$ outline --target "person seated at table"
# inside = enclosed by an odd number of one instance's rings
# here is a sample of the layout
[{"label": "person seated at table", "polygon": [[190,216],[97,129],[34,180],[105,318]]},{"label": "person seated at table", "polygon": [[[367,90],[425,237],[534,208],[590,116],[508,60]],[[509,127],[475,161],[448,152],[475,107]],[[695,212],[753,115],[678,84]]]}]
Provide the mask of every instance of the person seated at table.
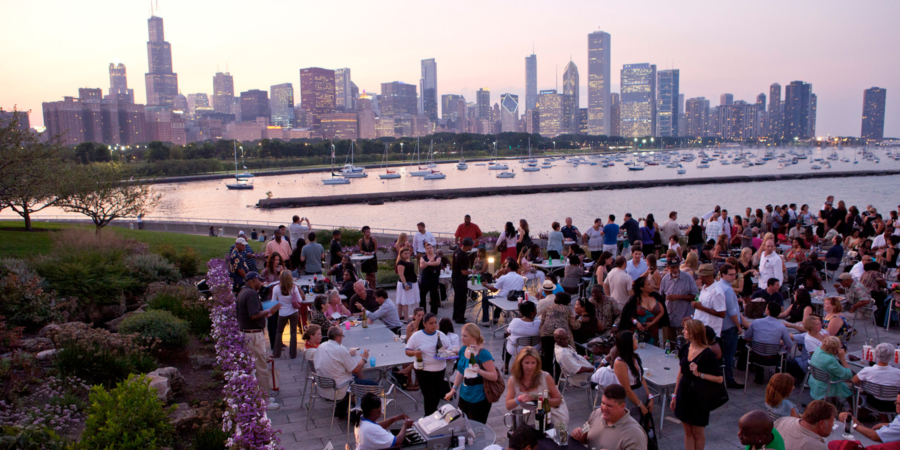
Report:
[{"label": "person seated at table", "polygon": [[547,279],[542,284],[542,291],[538,295],[538,301],[536,305],[537,310],[537,314],[540,315],[543,311],[548,306],[554,303],[555,296],[554,291],[556,287],[553,281]]},{"label": "person seated at table", "polygon": [[536,349],[532,347],[525,347],[520,350],[512,364],[511,375],[507,381],[505,404],[507,410],[513,410],[517,408],[533,409],[540,395],[547,391],[551,408],[551,418],[553,423],[560,421],[567,423],[569,418],[568,409],[564,398],[559,391],[551,375],[542,369],[541,357]]},{"label": "person seated at table", "polygon": [[[863,425],[853,418],[853,429],[866,437],[877,443],[887,443],[900,442],[900,394],[893,400],[896,413],[894,420],[888,423],[880,423],[870,428]],[[852,417],[852,414],[848,412],[839,413],[839,420],[845,421],[848,416]]]},{"label": "person seated at table", "polygon": [[[341,386],[350,381],[357,384],[378,385],[376,381],[360,378],[363,368],[368,364],[369,350],[364,350],[361,355],[362,359],[357,359],[356,350],[350,350],[341,345],[344,338],[343,330],[337,326],[332,326],[328,331],[328,341],[320,345],[315,353],[314,364],[318,376],[330,378],[335,381],[335,386]],[[349,404],[348,385],[338,389],[328,389],[320,387],[317,390],[318,394],[337,401],[334,416],[338,418],[346,418]]]},{"label": "person seated at table", "polygon": [[560,367],[562,373],[566,375],[569,384],[581,386],[585,384],[590,376],[594,371],[594,365],[587,361],[584,357],[580,356],[572,346],[573,344],[566,329],[558,328],[553,333],[555,346],[554,351],[555,360]]},{"label": "person seated at table", "polygon": [[646,449],[648,444],[647,432],[641,426],[629,413],[626,407],[626,391],[621,385],[610,385],[604,389],[600,407],[594,410],[584,425],[573,430],[572,438],[591,448],[600,449]]},{"label": "person seated at table", "polygon": [[822,319],[823,328],[827,331],[829,335],[842,339],[846,333],[850,330],[850,324],[842,314],[842,306],[839,298],[835,297],[826,297],[823,302],[823,308],[825,315]]},{"label": "person seated at table", "polygon": [[553,294],[557,294],[564,291],[563,287],[559,284],[559,279],[556,275],[552,273],[548,273],[547,275],[546,273],[546,280],[548,280],[552,282],[554,286],[552,293]]},{"label": "person seated at table", "polygon": [[785,319],[785,325],[801,332],[805,330],[804,320],[812,314],[813,310],[811,297],[809,291],[803,287],[794,291],[794,298],[790,305],[780,314],[778,318]]},{"label": "person seated at table", "polygon": [[351,259],[349,255],[344,255],[339,262],[336,262],[332,265],[327,273],[335,282],[335,284],[341,284],[344,279],[344,275],[345,271],[349,270],[354,272],[354,276],[356,270],[352,263]]},{"label": "person seated at table", "polygon": [[512,431],[509,440],[508,446],[506,450],[537,450],[539,440],[542,438],[537,430],[533,427],[524,423],[519,425],[516,429]]},{"label": "person seated at table", "polygon": [[[522,275],[518,273],[519,267],[515,261],[511,261],[508,265],[509,272],[500,277],[492,284],[483,284],[489,291],[493,293],[492,298],[506,299],[510,291],[520,291],[524,290],[525,280]],[[490,304],[486,299],[482,301],[482,326],[490,326],[488,308]],[[497,323],[501,310],[494,307],[493,322]]]},{"label": "person seated at table", "polygon": [[[534,302],[524,302],[519,305],[519,317],[513,319],[507,328],[506,347],[507,352],[504,363],[504,373],[508,373],[508,365],[510,360],[513,355],[517,355],[519,350],[525,347],[520,347],[516,344],[518,339],[525,337],[539,336],[540,332],[540,319],[536,318],[537,314],[537,308]],[[537,344],[536,349],[541,345]]]},{"label": "person seated at table", "polygon": [[634,332],[641,342],[646,342],[652,345],[657,345],[659,329],[670,325],[669,318],[664,299],[655,289],[647,277],[642,277],[635,280],[632,285],[633,294],[623,308],[619,324],[620,329]]},{"label": "person seated at table", "polygon": [[314,361],[315,352],[321,343],[323,338],[322,333],[322,328],[318,325],[314,324],[310,324],[306,329],[301,338],[304,342],[304,347],[305,359],[308,361]]},{"label": "person seated at table", "polygon": [[323,330],[328,330],[332,325],[331,319],[325,315],[325,310],[328,303],[327,299],[325,295],[317,295],[314,299],[313,307],[309,312],[308,323],[318,325]]},{"label": "person seated at table", "polygon": [[764,449],[781,450],[785,449],[783,439],[780,434],[774,427],[774,423],[769,414],[759,410],[755,410],[744,415],[739,419],[738,426],[738,438],[742,445],[745,445],[747,450],[759,450]]},{"label": "person seated at table", "polygon": [[554,303],[546,308],[542,313],[540,317],[541,321],[540,333],[541,337],[541,350],[542,364],[550,370],[554,372],[554,379],[558,379],[559,371],[554,370],[553,359],[555,343],[554,333],[556,329],[561,328],[568,330],[577,329],[581,327],[581,321],[577,320],[570,305],[571,301],[571,296],[567,293],[563,292],[555,295]]},{"label": "person seated at table", "polygon": [[570,254],[567,259],[568,259],[568,264],[565,268],[564,273],[564,279],[571,280],[577,280],[577,284],[581,282],[581,279],[584,275],[584,269],[582,261],[580,257],[576,254]]},{"label": "person seated at table", "polygon": [[[595,305],[586,299],[582,298],[578,298],[575,303],[574,310],[577,319],[582,322],[581,327],[577,330],[573,330],[573,339],[575,343],[581,344],[585,344],[590,340],[596,337],[600,334],[599,328],[600,326]],[[582,347],[576,347],[580,355],[585,353]]]},{"label": "person seated at table", "polygon": [[[533,266],[541,263],[540,252],[540,248],[537,244],[533,244],[530,248],[523,248],[522,253],[518,260],[518,268],[512,271],[518,271],[525,277],[526,281],[530,281],[534,280],[538,285],[542,284],[546,278],[546,274],[542,271]],[[507,263],[507,269],[509,268]]]},{"label": "person seated at table", "polygon": [[789,399],[794,388],[795,382],[794,377],[786,373],[776,373],[771,378],[766,388],[765,401],[766,408],[771,416],[776,419],[782,417],[800,417],[795,406]]},{"label": "person seated at table", "polygon": [[[846,352],[841,346],[841,341],[837,337],[829,336],[822,343],[821,347],[812,354],[808,364],[828,373],[832,381],[841,381],[850,380],[853,374],[846,359]],[[827,397],[837,397],[841,400],[848,400],[853,393],[845,383],[828,384],[810,376],[807,381],[810,388],[810,395],[815,399],[823,399]]]},{"label": "person seated at table", "polygon": [[461,340],[459,335],[455,333],[455,329],[453,325],[453,321],[449,318],[446,317],[439,320],[438,328],[441,332],[445,334],[450,342],[449,348],[454,351],[461,348]]},{"label": "person seated at table", "polygon": [[799,254],[805,254],[807,250],[803,248],[800,238],[796,238],[791,240],[791,247],[785,254],[785,261],[796,261]]},{"label": "person seated at table", "polygon": [[350,311],[342,302],[340,298],[340,293],[336,290],[333,289],[326,292],[327,305],[324,312],[326,316],[331,317],[336,313],[340,314],[342,316],[347,317],[351,315]]},{"label": "person seated at table", "polygon": [[[780,344],[789,349],[793,344],[793,340],[786,326],[777,318],[782,311],[781,305],[777,303],[772,302],[766,304],[766,309],[765,316],[761,319],[754,320],[749,327],[744,333],[744,338],[748,343],[748,348],[750,342],[757,342],[765,344]],[[750,356],[752,361],[758,364],[769,366],[777,365],[781,358],[779,355],[763,356],[751,352]],[[754,380],[755,384],[763,384],[764,380],[764,368],[759,366],[754,366],[757,370]]]},{"label": "person seated at table", "polygon": [[768,303],[777,303],[778,305],[783,307],[784,299],[780,292],[780,281],[776,278],[770,278],[766,283],[766,289],[759,289],[752,294],[751,299],[762,298]]},{"label": "person seated at table", "polygon": [[818,270],[813,265],[802,265],[797,268],[797,276],[795,282],[794,289],[805,289],[810,292],[815,291],[824,291],[825,289],[819,276]]},{"label": "person seated at table", "polygon": [[354,270],[349,269],[343,271],[342,276],[342,282],[337,284],[341,287],[337,290],[343,296],[348,298],[352,296],[354,292],[354,286],[357,281],[359,281]]},{"label": "person seated at table", "polygon": [[804,328],[805,334],[801,335],[804,338],[802,342],[804,351],[810,355],[818,349],[829,335],[828,331],[824,329],[822,321],[820,317],[816,315],[811,315],[803,321]]},{"label": "person seated at table", "polygon": [[803,246],[805,249],[809,249],[813,246],[817,244],[819,240],[818,236],[813,233],[811,229],[806,229],[804,233],[803,242]]},{"label": "person seated at table", "polygon": [[[398,335],[403,324],[400,320],[396,305],[388,296],[387,291],[383,289],[378,289],[374,291],[375,300],[379,305],[378,309],[367,314],[367,320],[370,325],[375,320],[380,319],[390,331]],[[357,309],[362,310],[362,305],[357,304]]]},{"label": "person seated at table", "polygon": [[728,252],[730,247],[727,234],[720,234],[710,254],[710,261],[714,263],[722,263],[729,256]]},{"label": "person seated at table", "polygon": [[[360,400],[360,409],[353,411],[350,416],[350,426],[354,428],[357,443],[356,450],[375,450],[398,447],[404,442],[407,432],[413,425],[414,421],[409,419],[405,414],[396,415],[380,422],[376,422],[382,414],[382,401],[376,393],[365,393]],[[399,432],[395,435],[388,430],[396,421],[403,421]]]},{"label": "person seated at table", "polygon": [[[858,386],[863,381],[883,386],[896,387],[900,387],[900,369],[890,366],[889,363],[893,361],[895,349],[892,344],[886,343],[882,343],[877,345],[874,351],[876,366],[866,367],[856,374],[851,380],[853,384]],[[878,398],[871,394],[866,393],[865,401],[867,405],[881,411],[887,411],[892,408],[893,398]]]},{"label": "person seated at table", "polygon": [[[679,239],[677,235],[672,235],[669,239],[668,245],[668,249],[674,251],[676,256],[680,257],[682,254],[682,248],[679,242]],[[667,258],[668,256],[668,251],[667,252]]]},{"label": "person seated at table", "polygon": [[365,281],[363,280],[359,280],[354,283],[354,293],[348,300],[349,307],[351,313],[360,313],[362,310],[357,307],[357,303],[365,309],[370,312],[375,311],[379,306],[375,299],[374,289],[366,288]]},{"label": "person seated at table", "polygon": [[837,408],[833,405],[822,400],[813,400],[806,408],[801,418],[791,417],[783,417],[775,421],[775,429],[783,437],[785,449],[807,449],[824,450],[829,449],[824,440],[829,437],[833,429]]},{"label": "person seated at table", "polygon": [[472,270],[472,274],[479,275],[483,275],[489,272],[489,265],[486,248],[479,248],[476,253],[476,257],[474,261]]}]

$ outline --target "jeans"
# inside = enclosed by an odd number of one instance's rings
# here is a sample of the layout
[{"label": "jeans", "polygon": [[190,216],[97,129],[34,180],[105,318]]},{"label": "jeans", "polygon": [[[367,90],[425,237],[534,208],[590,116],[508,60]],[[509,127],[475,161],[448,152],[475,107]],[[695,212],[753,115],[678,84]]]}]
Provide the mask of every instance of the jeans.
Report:
[{"label": "jeans", "polygon": [[[490,321],[489,312],[489,308],[492,306],[489,301],[490,298],[494,298],[497,296],[489,296],[483,293],[482,298],[482,322],[486,323]],[[498,319],[500,315],[501,310],[497,308],[493,308],[493,319]],[[485,293],[488,291],[484,291]]]},{"label": "jeans", "polygon": [[298,327],[299,311],[286,316],[279,315],[277,319],[277,330],[275,338],[275,347],[273,351],[274,358],[280,358],[283,344],[283,334],[285,326],[289,323],[290,325],[290,341],[289,354],[291,359],[295,359],[297,355],[297,331]]},{"label": "jeans", "polygon": [[734,369],[734,360],[737,347],[738,337],[738,331],[737,327],[733,327],[721,332],[721,343],[723,358],[725,379],[726,383],[734,383],[735,381],[733,373]]}]

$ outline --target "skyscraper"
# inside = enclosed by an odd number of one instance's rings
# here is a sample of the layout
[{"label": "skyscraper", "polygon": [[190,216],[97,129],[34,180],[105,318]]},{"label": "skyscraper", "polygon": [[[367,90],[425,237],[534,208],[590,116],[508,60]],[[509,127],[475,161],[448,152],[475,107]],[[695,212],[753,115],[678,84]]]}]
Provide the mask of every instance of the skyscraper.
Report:
[{"label": "skyscraper", "polygon": [[620,106],[621,126],[620,130],[623,137],[631,137],[654,136],[656,129],[656,65],[644,64],[626,64],[621,71],[621,99]]},{"label": "skyscraper", "polygon": [[211,112],[213,108],[210,108],[209,100],[207,94],[203,93],[196,93],[194,94],[188,94],[187,98],[188,110],[188,114],[193,118],[199,117],[202,112]]},{"label": "skyscraper", "polygon": [[462,96],[454,94],[446,94],[441,96],[441,118],[445,120],[457,120],[458,105],[458,101]]},{"label": "skyscraper", "polygon": [[[610,129],[608,136],[621,136],[620,126],[621,122],[620,107],[620,93],[610,93],[609,109]],[[588,129],[590,126],[590,113],[588,109]]]},{"label": "skyscraper", "polygon": [[733,104],[733,94],[725,93],[720,95],[720,106]]},{"label": "skyscraper", "polygon": [[274,85],[270,87],[270,97],[269,101],[270,117],[270,124],[283,127],[293,127],[294,123],[294,93],[292,83],[283,83],[285,84]]},{"label": "skyscraper", "polygon": [[501,132],[518,132],[519,106],[518,96],[512,94],[506,93],[501,95],[500,100]]},{"label": "skyscraper", "polygon": [[774,83],[770,85],[769,102],[767,113],[768,123],[768,135],[770,138],[778,140],[783,138],[783,107],[781,99],[781,87],[779,83]]},{"label": "skyscraper", "polygon": [[416,115],[418,111],[416,86],[398,81],[387,83],[381,83],[381,95],[379,103],[382,117],[397,117],[403,114]]},{"label": "skyscraper", "polygon": [[812,105],[811,100],[811,84],[800,81],[794,81],[785,87],[784,112],[784,139],[809,139],[812,135],[810,117]]},{"label": "skyscraper", "polygon": [[564,97],[564,132],[571,134],[579,134],[580,129],[579,122],[580,99],[579,90],[579,76],[578,69],[572,60],[566,66],[564,72],[563,81],[564,89],[563,93]]},{"label": "skyscraper", "polygon": [[219,72],[214,75],[213,104],[213,108],[216,113],[225,114],[231,114],[234,101],[234,89],[233,78],[228,72],[224,73]]},{"label": "skyscraper", "polygon": [[678,134],[682,136],[686,135],[687,126],[685,108],[685,95],[679,91],[679,102],[678,102],[680,114],[678,120]]},{"label": "skyscraper", "polygon": [[565,119],[563,114],[564,110],[564,95],[559,95],[555,89],[553,90],[544,90],[540,91],[537,110],[539,111],[540,134],[545,137],[554,137],[564,132]]},{"label": "skyscraper", "polygon": [[124,101],[129,104],[134,104],[134,96],[133,89],[128,89],[127,82],[126,68],[124,64],[120,63],[117,65],[110,63],[109,69],[110,81],[109,98],[114,101]]},{"label": "skyscraper", "polygon": [[164,38],[163,18],[155,16],[148,19],[149,33],[149,40],[147,44],[149,72],[145,74],[147,105],[155,105],[171,107],[174,98],[178,93],[177,74],[173,73],[173,68],[170,44]]},{"label": "skyscraper", "polygon": [[[588,127],[590,135],[610,135],[610,117],[609,110],[611,74],[611,34],[601,31],[596,31],[588,35]],[[624,102],[624,90],[622,100]]]},{"label": "skyscraper", "polygon": [[670,137],[679,136],[678,121],[681,114],[679,98],[680,98],[679,87],[680,72],[677,68],[672,70],[663,70],[658,72],[657,126],[657,136],[666,137]]},{"label": "skyscraper", "polygon": [[374,109],[371,96],[365,93],[363,93],[357,101],[359,111],[358,116],[359,137],[363,139],[376,139],[375,116]]},{"label": "skyscraper", "polygon": [[525,58],[526,66],[526,103],[525,108],[528,110],[532,110],[536,108],[538,91],[537,90],[537,62],[536,55],[533,54]]},{"label": "skyscraper", "polygon": [[698,137],[702,137],[706,136],[706,132],[709,110],[709,101],[703,97],[687,99],[685,104],[686,118],[686,128],[681,134],[685,136]]},{"label": "skyscraper", "polygon": [[861,138],[867,142],[881,142],[883,139],[884,123],[884,119],[886,104],[886,89],[877,87],[873,87],[864,91],[864,96],[862,120]]},{"label": "skyscraper", "polygon": [[810,138],[814,138],[816,135],[816,125],[817,103],[817,97],[815,93],[810,93],[810,100],[808,126],[808,130]]},{"label": "skyscraper", "polygon": [[360,97],[358,86],[353,82],[351,80],[350,84],[351,100],[350,110],[354,111],[358,109],[358,100]]},{"label": "skyscraper", "polygon": [[335,110],[336,101],[335,86],[335,72],[331,70],[319,68],[305,68],[300,70],[301,98],[302,105],[307,112],[309,119],[307,125],[311,128],[318,129],[321,123],[321,115],[333,113]]},{"label": "skyscraper", "polygon": [[437,121],[438,117],[437,86],[436,63],[434,58],[422,60],[421,64],[420,92],[419,101],[419,114],[425,116],[432,121]]},{"label": "skyscraper", "polygon": [[351,83],[351,69],[347,68],[342,68],[334,70],[335,88],[335,110],[348,111],[353,110],[353,99]]},{"label": "skyscraper", "polygon": [[476,112],[476,118],[490,120],[491,118],[490,91],[486,88],[480,88],[476,93],[476,103],[477,107]]},{"label": "skyscraper", "polygon": [[270,118],[269,109],[268,92],[261,90],[254,89],[240,93],[241,111],[241,117],[243,122],[255,122],[257,118],[263,117],[267,120]]}]

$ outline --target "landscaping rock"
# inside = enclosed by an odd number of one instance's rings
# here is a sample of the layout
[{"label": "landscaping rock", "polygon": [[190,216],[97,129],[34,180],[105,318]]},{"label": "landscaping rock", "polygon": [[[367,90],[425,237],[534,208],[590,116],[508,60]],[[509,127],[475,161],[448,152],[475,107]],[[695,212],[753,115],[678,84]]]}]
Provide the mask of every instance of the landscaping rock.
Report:
[{"label": "landscaping rock", "polygon": [[149,373],[148,376],[156,376],[168,379],[169,387],[173,392],[180,392],[185,384],[185,380],[178,369],[173,367],[164,367]]},{"label": "landscaping rock", "polygon": [[39,331],[38,336],[41,337],[48,338],[50,337],[50,333],[54,332],[58,332],[60,330],[60,326],[56,324],[48,324]]},{"label": "landscaping rock", "polygon": [[169,385],[169,379],[161,376],[149,374],[148,373],[147,378],[150,382],[150,387],[156,389],[158,399],[165,404],[168,404],[174,397],[174,393]]},{"label": "landscaping rock", "polygon": [[92,302],[86,305],[85,311],[84,311],[88,321],[97,324],[104,324],[123,315],[126,311],[125,299],[123,295],[116,304],[98,305]]},{"label": "landscaping rock", "polygon": [[178,433],[183,433],[191,430],[197,421],[198,422],[202,417],[200,410],[191,408],[188,403],[178,403],[176,409],[169,414],[169,418],[170,422]]},{"label": "landscaping rock", "polygon": [[49,338],[41,337],[36,338],[24,339],[20,340],[20,345],[23,351],[31,353],[36,353],[53,348],[53,343]]},{"label": "landscaping rock", "polygon": [[145,311],[139,310],[129,312],[117,318],[113,319],[106,323],[106,327],[109,331],[114,332],[118,332],[118,328],[122,321],[131,316],[143,313]]},{"label": "landscaping rock", "polygon": [[206,369],[213,369],[217,362],[216,357],[207,355],[195,355],[193,354],[189,356],[193,369],[197,370]]},{"label": "landscaping rock", "polygon": [[37,352],[36,359],[39,361],[47,361],[51,359],[56,354],[58,350],[56,349],[51,349],[49,350],[45,350],[38,353]]}]

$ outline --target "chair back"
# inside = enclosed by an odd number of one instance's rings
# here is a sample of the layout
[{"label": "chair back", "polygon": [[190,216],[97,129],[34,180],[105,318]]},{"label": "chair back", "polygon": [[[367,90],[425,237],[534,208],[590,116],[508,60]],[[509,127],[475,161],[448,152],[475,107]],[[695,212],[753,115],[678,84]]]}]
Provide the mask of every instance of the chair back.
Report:
[{"label": "chair back", "polygon": [[841,262],[841,258],[836,258],[832,257],[830,258],[826,258],[825,261],[825,266],[826,270],[830,271],[834,271],[838,270],[839,267]]},{"label": "chair back", "polygon": [[894,386],[886,386],[867,381],[861,381],[860,387],[861,391],[880,399],[895,399],[900,391],[900,387]]},{"label": "chair back", "polygon": [[314,375],[315,384],[320,388],[329,389],[336,389],[337,385],[336,381],[334,379],[322,376]]},{"label": "chair back", "polygon": [[763,343],[755,341],[751,341],[751,346],[750,351],[761,356],[776,356],[780,354],[783,350],[783,346],[780,344],[771,344]]},{"label": "chair back", "polygon": [[826,371],[816,367],[809,363],[809,372],[811,377],[821,382],[826,383],[832,383],[830,374]]},{"label": "chair back", "polygon": [[384,387],[380,385],[368,385],[353,383],[350,387],[351,391],[355,397],[360,398],[366,394],[371,393],[379,395],[384,391]]},{"label": "chair back", "polygon": [[540,334],[535,336],[531,336],[521,337],[517,338],[515,343],[517,348],[519,347],[532,346],[538,345],[540,342]]},{"label": "chair back", "polygon": [[773,421],[778,419],[781,417],[772,410],[767,408],[767,413],[769,416]]}]

